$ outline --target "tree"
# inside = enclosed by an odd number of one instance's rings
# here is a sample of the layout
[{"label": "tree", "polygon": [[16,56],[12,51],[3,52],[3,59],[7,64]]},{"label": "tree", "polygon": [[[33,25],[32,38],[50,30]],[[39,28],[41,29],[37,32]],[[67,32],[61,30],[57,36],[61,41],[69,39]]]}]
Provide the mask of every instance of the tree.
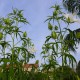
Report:
[{"label": "tree", "polygon": [[76,15],[80,15],[80,0],[63,0],[63,4],[66,9],[70,12],[74,13],[75,12],[78,14]]}]

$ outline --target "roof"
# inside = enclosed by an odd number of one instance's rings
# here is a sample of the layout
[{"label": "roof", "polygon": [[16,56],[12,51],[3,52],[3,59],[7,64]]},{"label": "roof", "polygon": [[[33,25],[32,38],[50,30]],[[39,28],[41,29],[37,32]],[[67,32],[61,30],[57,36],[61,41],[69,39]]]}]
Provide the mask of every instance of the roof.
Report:
[{"label": "roof", "polygon": [[[35,67],[33,68],[38,68],[40,66],[37,64],[25,64],[21,66],[24,68],[28,68],[26,69],[30,68]],[[9,68],[10,66],[10,64],[8,64],[7,63],[6,68]],[[13,66],[16,67],[16,65]]]},{"label": "roof", "polygon": [[32,68],[33,67],[38,68],[40,66],[37,64],[24,64],[23,67],[26,68]]}]

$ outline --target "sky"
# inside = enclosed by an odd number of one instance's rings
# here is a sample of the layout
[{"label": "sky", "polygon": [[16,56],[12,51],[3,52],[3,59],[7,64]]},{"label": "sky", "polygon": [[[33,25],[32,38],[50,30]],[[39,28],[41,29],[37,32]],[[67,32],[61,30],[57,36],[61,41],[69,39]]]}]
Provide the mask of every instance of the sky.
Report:
[{"label": "sky", "polygon": [[[42,50],[42,45],[43,45],[47,35],[49,34],[49,31],[47,27],[48,26],[46,22],[45,24],[44,22],[47,18],[47,16],[52,15],[52,9],[49,8],[55,4],[59,4],[62,5],[61,1],[63,0],[0,0],[0,17],[5,17],[8,13],[12,11],[12,8],[16,8],[20,10],[24,10],[23,13],[25,17],[26,19],[27,17],[27,19],[30,24],[30,25],[23,26],[25,27],[21,29],[24,31],[27,31],[28,35],[32,40],[32,41],[34,44],[36,48],[37,52],[36,51],[35,56],[37,57],[29,62],[34,63],[36,59],[37,60],[39,59],[41,64],[42,60],[42,58],[40,54]],[[73,55],[76,56],[77,60],[79,60],[79,54],[75,54],[77,55]],[[78,53],[80,52],[79,48],[77,51],[77,53]],[[77,28],[80,26],[76,24],[74,25],[78,27]],[[76,28],[72,28],[71,27],[69,28],[74,29]]]}]

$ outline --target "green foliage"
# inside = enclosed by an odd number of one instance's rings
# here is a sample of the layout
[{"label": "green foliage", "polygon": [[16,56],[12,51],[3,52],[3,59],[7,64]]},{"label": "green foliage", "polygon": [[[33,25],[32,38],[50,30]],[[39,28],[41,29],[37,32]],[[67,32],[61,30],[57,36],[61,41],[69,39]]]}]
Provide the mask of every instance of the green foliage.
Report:
[{"label": "green foliage", "polygon": [[70,12],[73,12],[71,13],[76,12],[80,17],[80,1],[78,0],[63,0],[63,4],[66,9]]},{"label": "green foliage", "polygon": [[[74,32],[69,29],[69,24],[70,24],[74,23],[72,22],[68,19],[66,19],[64,15],[66,13],[62,12],[62,10],[59,5],[55,5],[55,6],[50,7],[53,9],[53,13],[51,17],[50,15],[49,18],[45,21],[49,21],[48,24],[48,28],[51,32],[51,34],[46,37],[46,40],[42,48],[43,49],[42,54],[45,61],[45,65],[43,66],[43,70],[47,72],[45,73],[48,73],[48,75],[50,78],[50,80],[68,80],[72,79],[74,80],[78,80],[77,75],[73,70],[72,72],[71,68],[75,67],[73,66],[74,62],[76,65],[76,60],[74,56],[70,53],[70,48],[69,50],[70,43],[73,47],[74,44],[75,46],[74,42],[73,45],[72,44],[72,41],[71,42],[70,39],[72,40],[73,36],[74,37],[73,33],[71,32]],[[71,34],[69,35],[71,35],[69,40],[64,37],[66,37],[66,35],[70,32]],[[63,23],[68,26],[65,27],[62,27],[61,23]],[[58,69],[60,65],[62,66],[60,70],[59,72]],[[58,60],[60,57],[61,62],[59,64]],[[65,66],[69,66],[69,68],[67,67]],[[53,22],[53,26],[52,24]],[[73,75],[74,73],[74,77]],[[74,41],[74,38],[73,40]]]},{"label": "green foliage", "polygon": [[80,61],[79,61],[77,66],[76,71],[80,79]]},{"label": "green foliage", "polygon": [[72,80],[70,79],[75,80],[79,80],[77,78],[77,74],[68,66],[61,66],[57,68],[53,73],[53,75],[56,74],[56,79],[53,80]]},{"label": "green foliage", "polygon": [[0,56],[3,58],[0,58],[0,80],[28,80],[27,77],[27,72],[24,72],[23,68],[22,70],[22,64],[25,62],[27,64],[31,58],[34,58],[34,54],[33,54],[28,50],[30,47],[34,47],[34,46],[29,37],[28,37],[26,32],[21,31],[20,27],[19,26],[19,22],[20,24],[23,23],[27,24],[29,22],[24,17],[22,13],[22,10],[14,9],[13,8],[13,12],[7,15],[9,16],[6,18],[0,18]]},{"label": "green foliage", "polygon": [[3,37],[3,33],[0,32],[0,41]]},{"label": "green foliage", "polygon": [[66,41],[64,42],[69,44],[67,44],[69,48],[69,49],[73,51],[74,52],[76,52],[76,50],[75,50],[78,43],[79,45],[80,41],[80,29],[73,30],[73,31],[69,29],[67,29],[69,32],[70,33],[66,35],[64,41]]},{"label": "green foliage", "polygon": [[[70,52],[70,47],[74,48],[72,49],[76,48],[72,46],[76,46],[75,41],[76,40],[76,41],[80,41],[79,30],[77,30],[73,31],[68,28],[69,24],[71,24],[74,22],[71,22],[70,18],[66,19],[64,15],[62,14],[64,14],[61,9],[59,5],[56,5],[51,7],[53,10],[52,16],[48,16],[50,17],[45,21],[48,21],[48,29],[52,32],[46,38],[46,40],[42,48],[43,49],[42,54],[45,61],[45,62],[42,66],[42,70],[37,70],[37,72],[35,72],[35,68],[33,66],[31,70],[31,71],[26,70],[25,72],[24,69],[23,65],[28,63],[30,59],[35,57],[34,54],[31,53],[30,49],[34,47],[34,44],[32,43],[30,38],[28,37],[27,32],[25,32],[21,31],[21,26],[20,28],[19,24],[24,23],[24,24],[28,24],[28,21],[24,17],[22,11],[24,10],[13,9],[13,12],[8,14],[8,17],[6,18],[0,18],[0,57],[1,55],[0,62],[0,80],[70,80],[70,79],[74,80],[78,80],[78,76],[76,75],[80,72],[75,73],[72,68],[74,68],[73,64],[76,63],[76,59],[75,58]],[[66,26],[67,27],[62,27],[61,23],[64,22]],[[58,61],[58,59],[61,59],[61,65]],[[38,59],[35,63],[36,64],[40,63],[39,62]],[[77,66],[77,70],[79,67],[80,66]],[[77,38],[77,40],[75,39]],[[55,25],[52,25],[53,24]]]}]

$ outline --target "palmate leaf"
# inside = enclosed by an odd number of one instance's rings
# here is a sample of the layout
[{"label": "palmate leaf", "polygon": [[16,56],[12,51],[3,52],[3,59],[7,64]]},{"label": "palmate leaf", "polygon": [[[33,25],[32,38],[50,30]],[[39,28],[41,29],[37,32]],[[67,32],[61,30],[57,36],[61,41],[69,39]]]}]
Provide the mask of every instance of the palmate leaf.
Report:
[{"label": "palmate leaf", "polygon": [[27,18],[24,18],[22,11],[24,10],[13,9],[13,13],[10,13],[8,14],[9,18],[12,18],[12,20],[18,21],[18,22],[26,24],[26,23],[30,24],[29,23],[26,19]]},{"label": "palmate leaf", "polygon": [[5,46],[10,47],[12,46],[8,43],[11,41],[5,42],[7,41],[0,41],[0,45],[4,48]]},{"label": "palmate leaf", "polygon": [[45,43],[47,43],[51,38],[51,36],[47,36],[46,39]]},{"label": "palmate leaf", "polygon": [[44,22],[49,21],[50,22],[53,18],[53,16],[48,16],[48,20],[47,18]]},{"label": "palmate leaf", "polygon": [[77,62],[74,56],[70,54],[65,54],[67,53],[63,54],[65,57],[71,59],[72,62],[73,60],[76,64]]},{"label": "palmate leaf", "polygon": [[[74,53],[76,50],[76,45],[80,43],[80,39],[78,34],[76,34],[80,32],[80,28],[77,29],[72,31],[70,29],[66,29],[69,31],[69,34],[66,35],[64,41],[66,46],[67,43],[69,49],[73,51]],[[77,38],[77,36],[78,36],[78,37]]]}]

